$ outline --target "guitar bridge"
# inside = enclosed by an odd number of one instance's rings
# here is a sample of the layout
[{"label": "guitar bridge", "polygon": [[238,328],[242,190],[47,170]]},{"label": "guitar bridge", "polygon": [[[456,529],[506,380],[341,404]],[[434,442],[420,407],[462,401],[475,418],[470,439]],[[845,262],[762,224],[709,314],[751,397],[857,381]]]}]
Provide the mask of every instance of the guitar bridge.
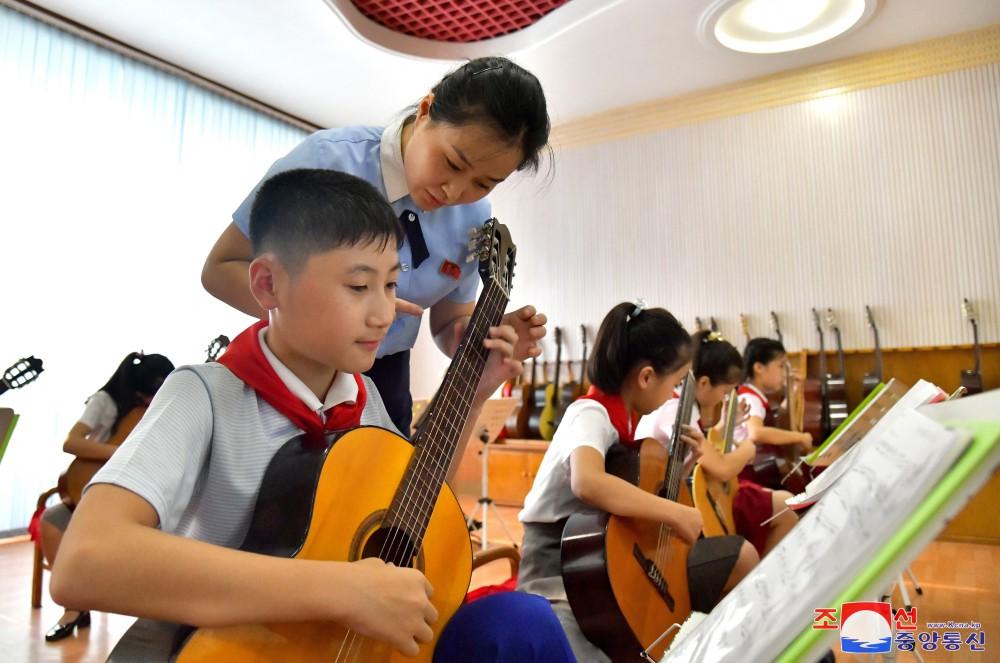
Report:
[{"label": "guitar bridge", "polygon": [[655,563],[644,555],[638,544],[634,544],[633,549],[633,555],[643,569],[647,578],[651,583],[666,604],[669,610],[673,612],[675,608],[675,601],[669,591],[666,580]]}]

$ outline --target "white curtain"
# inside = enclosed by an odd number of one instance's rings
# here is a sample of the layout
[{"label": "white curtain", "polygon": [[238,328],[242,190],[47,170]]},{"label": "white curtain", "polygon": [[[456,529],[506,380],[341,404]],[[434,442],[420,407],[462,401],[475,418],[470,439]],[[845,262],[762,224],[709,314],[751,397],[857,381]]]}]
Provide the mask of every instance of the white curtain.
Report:
[{"label": "white curtain", "polygon": [[133,350],[166,354],[176,365],[205,361],[205,347],[221,332],[232,337],[251,321],[213,298],[200,285],[200,270],[208,250],[230,220],[231,213],[273,161],[302,139],[304,132],[167,74],[0,6],[0,295],[0,369],[32,353],[44,361],[45,371],[36,382],[0,395],[0,407],[11,407],[22,416],[0,466],[0,532],[26,527],[39,494],[53,485],[72,458],[60,450],[66,434],[82,412],[85,399],[104,384],[124,355]]}]

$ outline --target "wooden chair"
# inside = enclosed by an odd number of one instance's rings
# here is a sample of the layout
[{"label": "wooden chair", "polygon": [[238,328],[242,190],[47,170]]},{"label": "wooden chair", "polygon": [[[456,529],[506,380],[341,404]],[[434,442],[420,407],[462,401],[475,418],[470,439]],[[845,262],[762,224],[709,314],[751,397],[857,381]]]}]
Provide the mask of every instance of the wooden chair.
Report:
[{"label": "wooden chair", "polygon": [[483,551],[479,551],[474,554],[472,568],[474,570],[484,565],[500,559],[507,559],[510,565],[512,576],[516,577],[518,573],[521,557],[517,548],[513,546],[497,546]]},{"label": "wooden chair", "polygon": [[[42,587],[43,571],[50,568],[45,562],[43,555],[40,541],[34,541],[34,555],[33,570],[31,592],[31,606],[36,609],[41,607],[41,593]],[[50,497],[59,491],[57,487],[53,487],[40,495],[37,502],[36,509],[43,508]]]}]

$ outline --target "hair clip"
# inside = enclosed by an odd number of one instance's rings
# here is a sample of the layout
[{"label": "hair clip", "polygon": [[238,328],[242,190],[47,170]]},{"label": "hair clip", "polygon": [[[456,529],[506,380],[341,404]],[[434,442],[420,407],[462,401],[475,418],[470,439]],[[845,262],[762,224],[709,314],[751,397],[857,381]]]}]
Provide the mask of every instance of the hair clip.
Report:
[{"label": "hair clip", "polygon": [[646,303],[643,298],[638,298],[633,302],[634,306],[632,310],[626,318],[626,323],[637,317],[642,311],[646,309]]},{"label": "hair clip", "polygon": [[503,64],[499,64],[497,65],[491,66],[478,71],[474,72],[470,75],[471,77],[494,70],[503,70]]},{"label": "hair clip", "polygon": [[703,338],[703,343],[723,341],[724,339],[721,333],[717,331],[712,331]]}]

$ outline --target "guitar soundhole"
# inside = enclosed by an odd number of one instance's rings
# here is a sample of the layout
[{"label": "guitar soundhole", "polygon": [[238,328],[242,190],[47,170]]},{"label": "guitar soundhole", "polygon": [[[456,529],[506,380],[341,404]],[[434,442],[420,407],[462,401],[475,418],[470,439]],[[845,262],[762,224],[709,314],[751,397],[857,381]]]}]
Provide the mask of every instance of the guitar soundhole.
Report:
[{"label": "guitar soundhole", "polygon": [[370,536],[363,547],[361,558],[377,557],[388,563],[392,563],[400,567],[414,567],[414,559],[417,553],[411,537],[404,531],[396,527],[381,527]]}]

